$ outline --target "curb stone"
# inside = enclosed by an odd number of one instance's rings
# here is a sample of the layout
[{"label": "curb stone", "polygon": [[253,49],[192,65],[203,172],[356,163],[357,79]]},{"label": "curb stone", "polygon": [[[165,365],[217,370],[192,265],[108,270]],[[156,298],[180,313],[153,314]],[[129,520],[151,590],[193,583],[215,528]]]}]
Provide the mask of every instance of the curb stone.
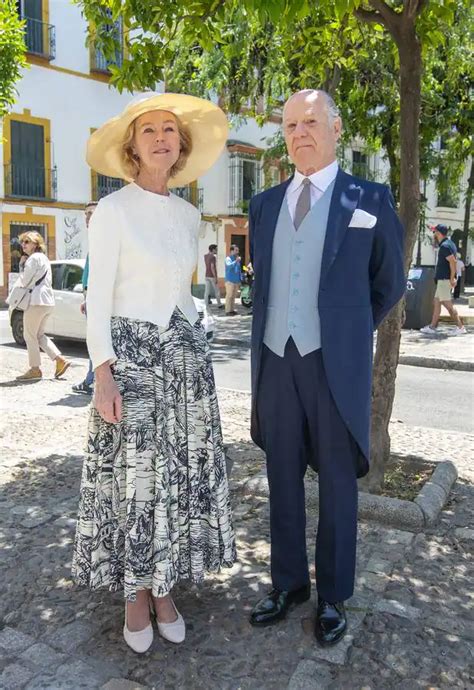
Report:
[{"label": "curb stone", "polygon": [[399,360],[399,364],[437,369],[462,371],[469,372],[474,372],[474,362],[449,359],[443,359],[431,357],[425,357],[410,355],[400,355]]},{"label": "curb stone", "polygon": [[[421,531],[426,527],[434,524],[447,501],[450,492],[458,476],[456,468],[451,461],[442,461],[436,467],[431,478],[423,487],[414,501],[410,501],[387,497],[359,491],[359,518],[375,521],[379,523],[415,532]],[[255,476],[247,480],[243,485],[243,491],[246,495],[250,494],[268,497],[269,492],[265,469]],[[306,486],[307,503],[312,507],[317,507],[319,503],[318,485],[316,481]]]}]

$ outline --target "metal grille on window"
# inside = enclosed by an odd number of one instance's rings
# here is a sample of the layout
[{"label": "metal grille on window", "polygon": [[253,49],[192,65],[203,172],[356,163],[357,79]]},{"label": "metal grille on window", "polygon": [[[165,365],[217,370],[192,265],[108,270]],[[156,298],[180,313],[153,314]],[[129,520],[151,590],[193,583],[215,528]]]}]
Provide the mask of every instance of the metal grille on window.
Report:
[{"label": "metal grille on window", "polygon": [[46,224],[37,224],[22,222],[16,222],[14,223],[10,223],[9,243],[10,253],[10,272],[15,273],[19,273],[19,264],[22,253],[22,249],[20,244],[19,237],[23,232],[34,231],[40,233],[47,243]]},{"label": "metal grille on window", "polygon": [[260,161],[256,155],[236,153],[230,153],[229,176],[229,213],[237,215],[241,214],[244,215],[248,214],[249,203],[252,197],[261,190],[261,181],[262,173]]}]

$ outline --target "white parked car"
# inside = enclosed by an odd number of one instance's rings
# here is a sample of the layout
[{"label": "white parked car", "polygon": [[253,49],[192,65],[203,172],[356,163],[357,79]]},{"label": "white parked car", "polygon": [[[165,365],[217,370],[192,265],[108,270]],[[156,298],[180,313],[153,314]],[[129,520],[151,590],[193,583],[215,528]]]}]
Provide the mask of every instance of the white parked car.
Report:
[{"label": "white parked car", "polygon": [[[52,277],[52,285],[55,297],[55,306],[53,312],[48,320],[46,331],[48,335],[59,338],[86,341],[86,320],[80,309],[83,299],[82,277],[85,264],[85,259],[72,259],[51,261]],[[214,335],[214,320],[207,310],[203,300],[193,297],[198,312],[206,333],[207,339],[212,342]],[[10,310],[10,323],[14,340],[21,345],[25,345],[23,333],[23,312],[19,310]]]}]

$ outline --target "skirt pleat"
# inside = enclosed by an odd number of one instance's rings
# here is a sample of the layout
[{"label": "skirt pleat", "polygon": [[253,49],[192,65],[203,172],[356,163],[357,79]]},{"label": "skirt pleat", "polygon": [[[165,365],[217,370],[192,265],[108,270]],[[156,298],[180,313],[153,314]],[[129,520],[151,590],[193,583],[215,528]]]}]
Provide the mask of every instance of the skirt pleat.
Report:
[{"label": "skirt pleat", "polygon": [[117,359],[113,366],[113,373],[123,399],[123,415],[120,424],[107,424],[91,406],[86,454],[82,475],[78,518],[72,568],[74,580],[93,589],[105,587],[114,592],[123,589],[126,599],[135,600],[137,589],[151,589],[155,596],[165,596],[180,579],[201,582],[206,572],[216,572],[235,563],[236,553],[219,411],[209,349],[201,323],[190,324],[177,309],[164,333],[154,324],[121,317],[112,318],[112,340]]}]

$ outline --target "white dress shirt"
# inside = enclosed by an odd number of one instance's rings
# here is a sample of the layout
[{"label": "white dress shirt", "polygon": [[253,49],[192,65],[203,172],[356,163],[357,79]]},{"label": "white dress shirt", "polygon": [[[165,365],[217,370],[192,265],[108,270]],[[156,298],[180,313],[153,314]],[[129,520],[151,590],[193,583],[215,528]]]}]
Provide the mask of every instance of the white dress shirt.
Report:
[{"label": "white dress shirt", "polygon": [[[311,183],[310,189],[311,191],[311,208],[323,194],[336,177],[339,167],[337,161],[333,161],[332,163],[315,173],[311,174],[308,178]],[[300,194],[302,190],[302,186],[303,180],[307,178],[300,171],[296,170],[294,176],[286,191],[286,196],[289,212],[292,219],[294,221],[296,205]]]},{"label": "white dress shirt", "polygon": [[[41,252],[33,252],[28,258],[21,268],[18,280],[16,285],[27,288],[33,288],[30,300],[30,306],[55,306],[55,300],[52,288],[52,275],[50,262],[47,256]],[[39,285],[35,286],[36,281],[44,276],[46,276]]]},{"label": "white dress shirt", "polygon": [[94,369],[106,361],[113,363],[116,359],[112,344],[110,320],[113,315],[150,322],[163,328],[167,327],[174,309],[178,307],[191,324],[199,318],[191,293],[192,276],[197,263],[200,213],[193,205],[173,194],[166,196],[147,191],[132,182],[100,201],[91,219],[88,231],[90,269],[87,296],[87,345]]}]

